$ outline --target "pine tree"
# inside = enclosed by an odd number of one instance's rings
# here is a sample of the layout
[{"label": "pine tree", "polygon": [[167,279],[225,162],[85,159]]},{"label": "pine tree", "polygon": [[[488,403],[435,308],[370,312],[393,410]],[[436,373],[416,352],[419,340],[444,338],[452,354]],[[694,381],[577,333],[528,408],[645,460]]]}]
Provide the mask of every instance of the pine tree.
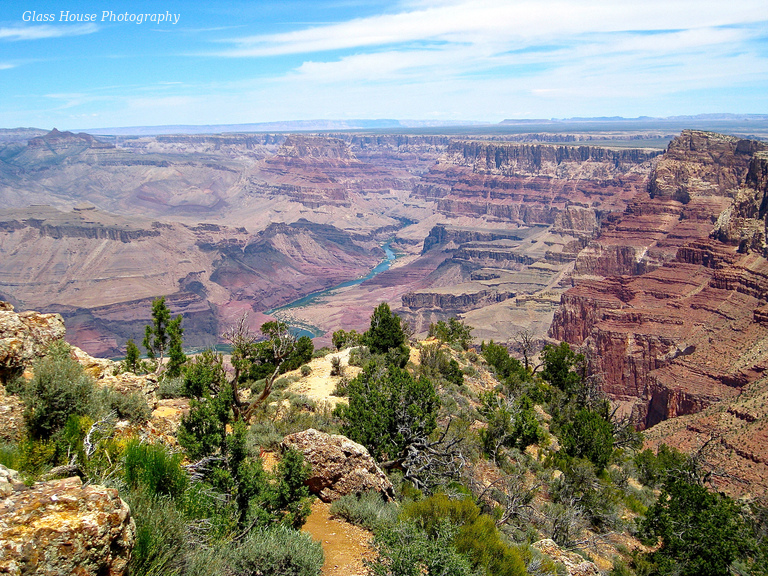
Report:
[{"label": "pine tree", "polygon": [[390,307],[386,302],[382,302],[374,311],[371,317],[370,329],[364,335],[364,342],[374,354],[385,354],[392,349],[398,349],[404,345],[406,339],[401,326],[401,319],[396,315],[392,313]]},{"label": "pine tree", "polygon": [[186,360],[182,350],[182,341],[181,314],[172,320],[170,311],[165,302],[165,296],[152,301],[152,323],[145,327],[145,336],[142,343],[147,352],[148,357],[152,360],[157,360],[157,371],[162,370],[164,355],[170,343],[171,360],[169,367],[177,376],[181,366]]},{"label": "pine tree", "polygon": [[123,365],[124,370],[135,373],[139,370],[140,362],[140,351],[132,339],[128,339],[126,346],[126,354]]},{"label": "pine tree", "polygon": [[169,337],[169,361],[166,370],[167,377],[177,377],[181,375],[181,368],[186,363],[187,359],[182,347],[183,342],[182,337],[184,331],[181,326],[182,316],[180,315],[169,322],[167,333]]}]

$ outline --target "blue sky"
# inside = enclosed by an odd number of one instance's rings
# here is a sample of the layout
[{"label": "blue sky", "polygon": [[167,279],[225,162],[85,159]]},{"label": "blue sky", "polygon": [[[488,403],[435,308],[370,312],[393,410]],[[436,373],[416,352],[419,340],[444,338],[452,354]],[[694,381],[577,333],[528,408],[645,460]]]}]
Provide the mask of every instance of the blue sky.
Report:
[{"label": "blue sky", "polygon": [[[764,0],[394,0],[318,0],[227,2],[140,1],[110,2],[66,0],[54,2],[0,2],[0,127],[30,126],[65,129],[143,125],[244,123],[289,120],[375,118],[498,121],[508,118],[564,118],[576,116],[663,116],[720,112],[768,113],[768,11]],[[104,18],[105,11],[118,15],[179,14],[178,22],[125,22]],[[95,22],[62,21],[60,13],[96,15]],[[53,21],[26,21],[33,13]]]}]

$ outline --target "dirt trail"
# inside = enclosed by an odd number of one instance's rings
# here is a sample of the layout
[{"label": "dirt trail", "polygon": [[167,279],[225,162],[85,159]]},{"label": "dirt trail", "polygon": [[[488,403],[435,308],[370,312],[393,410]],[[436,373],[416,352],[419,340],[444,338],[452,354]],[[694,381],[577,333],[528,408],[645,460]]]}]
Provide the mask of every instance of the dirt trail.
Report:
[{"label": "dirt trail", "polygon": [[372,537],[371,533],[344,520],[332,518],[330,514],[330,505],[319,500],[313,503],[309,517],[302,530],[308,532],[315,540],[319,540],[322,544],[325,557],[325,561],[321,572],[321,576],[364,576],[366,572],[362,559],[371,557],[372,551],[370,544]]},{"label": "dirt trail", "polygon": [[[312,505],[311,511],[303,530],[322,543],[325,559],[321,576],[362,576],[366,574],[363,559],[371,557],[372,551],[370,544],[372,533],[343,520],[330,517],[330,504],[317,500]],[[324,357],[313,359],[309,364],[312,373],[302,378],[300,369],[286,374],[298,376],[298,380],[289,386],[290,391],[304,395],[315,401],[319,407],[326,403],[332,407],[344,399],[331,395],[341,377],[331,375],[331,358],[335,356],[340,358],[346,376],[350,379],[360,373],[360,368],[348,365],[350,349],[346,349],[339,352],[330,353]]]}]

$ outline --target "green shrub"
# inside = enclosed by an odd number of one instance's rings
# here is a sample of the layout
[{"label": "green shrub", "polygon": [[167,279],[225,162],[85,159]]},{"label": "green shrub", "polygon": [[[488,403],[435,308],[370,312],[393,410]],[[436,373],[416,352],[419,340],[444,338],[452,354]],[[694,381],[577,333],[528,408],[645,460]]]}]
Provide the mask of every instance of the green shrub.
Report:
[{"label": "green shrub", "polygon": [[451,358],[447,351],[436,345],[427,345],[422,348],[420,355],[421,372],[428,376],[439,377],[450,383],[460,386],[463,384],[464,375],[455,359]]},{"label": "green shrub", "polygon": [[177,503],[178,508],[182,510],[189,525],[195,527],[205,542],[214,541],[229,537],[238,527],[239,512],[237,505],[230,496],[219,491],[206,482],[198,481],[189,485]]},{"label": "green shrub", "polygon": [[436,494],[423,500],[409,504],[403,510],[402,515],[403,519],[412,521],[431,536],[435,535],[443,519],[448,520],[451,525],[462,526],[474,522],[481,514],[480,508],[469,497],[455,500],[444,494]]},{"label": "green shrub", "polygon": [[386,354],[391,350],[395,350],[406,347],[406,337],[402,329],[401,320],[396,314],[392,313],[390,307],[386,302],[382,302],[374,311],[371,317],[370,326],[363,336],[363,342],[370,350],[373,354]]},{"label": "green shrub", "polygon": [[309,534],[291,529],[284,526],[278,526],[274,528],[254,530],[240,546],[231,550],[229,558],[229,569],[238,575],[287,576],[319,576],[324,560],[324,556],[321,543],[313,541]]},{"label": "green shrub", "polygon": [[458,532],[456,538],[456,547],[458,551],[466,555],[475,566],[482,566],[489,576],[523,576],[527,574],[525,565],[518,550],[505,544],[501,539],[493,518],[487,515],[481,515],[475,521],[462,527]]},{"label": "green shrub", "polygon": [[346,376],[342,376],[336,384],[332,393],[333,396],[342,397],[348,395],[349,381]]},{"label": "green shrub", "polygon": [[428,334],[429,337],[434,337],[441,341],[451,345],[458,345],[459,350],[467,350],[472,342],[471,332],[474,328],[455,318],[451,318],[447,323],[441,319],[437,324],[430,324]]},{"label": "green shrub", "polygon": [[282,442],[284,435],[279,432],[274,421],[270,419],[260,419],[250,427],[248,441],[253,451],[257,451],[259,448],[274,449]]},{"label": "green shrub", "polygon": [[184,377],[171,378],[166,376],[167,377],[162,378],[159,384],[156,394],[161,399],[180,398],[186,396],[186,389]]},{"label": "green shrub", "polygon": [[348,362],[350,366],[362,367],[366,365],[370,360],[372,355],[369,350],[366,346],[360,346],[350,350]]},{"label": "green shrub", "polygon": [[403,518],[412,520],[430,536],[436,537],[446,522],[458,528],[453,539],[456,549],[470,560],[474,567],[482,567],[488,575],[521,576],[526,574],[525,564],[519,552],[503,542],[494,521],[490,516],[481,513],[480,508],[469,498],[453,500],[444,494],[437,494],[418,502],[408,505],[403,512]]},{"label": "green shrub", "polygon": [[431,537],[412,522],[402,522],[379,531],[375,536],[374,544],[377,554],[375,561],[365,561],[372,576],[416,576],[433,575],[460,576],[476,576],[477,572],[473,570],[468,559],[459,554],[453,545],[453,539],[457,529],[444,519],[440,524],[435,536]]},{"label": "green shrub", "polygon": [[482,393],[480,412],[486,419],[487,427],[479,432],[480,439],[485,453],[495,461],[500,461],[499,449],[503,447],[523,450],[528,446],[539,442],[544,439],[545,434],[539,423],[531,400],[526,396],[520,396],[516,398],[503,398],[492,392]]},{"label": "green shrub", "polygon": [[224,368],[222,355],[210,349],[206,349],[193,360],[187,367],[183,377],[184,395],[198,400],[212,394],[217,394],[227,381],[226,373]]},{"label": "green shrub", "polygon": [[17,444],[0,443],[0,464],[8,468],[20,471],[21,460]]},{"label": "green shrub", "polygon": [[167,495],[175,498],[180,496],[187,486],[188,478],[185,472],[181,467],[181,454],[170,454],[165,446],[141,443],[137,440],[131,440],[127,445],[124,455],[124,479],[131,488],[144,487],[149,495]]},{"label": "green shrub", "polygon": [[126,419],[135,424],[140,424],[146,422],[151,416],[151,411],[144,395],[139,392],[132,392],[127,394],[121,393],[109,387],[103,387],[96,390],[93,396],[93,400],[95,408],[96,416],[104,416],[113,411],[121,419]]},{"label": "green shrub", "polygon": [[132,517],[136,526],[136,536],[128,571],[131,575],[154,576],[175,576],[181,573],[186,549],[187,523],[183,515],[176,507],[170,498],[154,496],[146,490],[139,488],[123,495],[130,507]]},{"label": "green shrub", "polygon": [[717,576],[729,574],[732,563],[739,558],[746,558],[754,549],[754,540],[748,536],[748,530],[737,503],[723,494],[711,492],[703,486],[684,477],[669,476],[664,483],[659,499],[649,509],[641,526],[640,535],[646,545],[655,546],[660,543],[655,551],[647,554],[646,558],[655,564],[658,574],[678,574],[682,576]]},{"label": "green shrub", "polygon": [[371,531],[376,531],[386,526],[391,526],[396,523],[399,510],[396,504],[384,501],[380,493],[375,491],[346,495],[332,503],[330,510],[332,514]]},{"label": "green shrub", "polygon": [[334,414],[344,420],[343,432],[351,439],[364,445],[375,459],[380,460],[384,457],[395,458],[416,438],[426,437],[436,428],[436,417],[439,401],[432,382],[421,376],[417,381],[407,371],[392,365],[384,369],[372,361],[358,376],[348,384],[349,405],[339,404]]},{"label": "green shrub", "polygon": [[286,398],[292,406],[300,410],[304,410],[309,411],[315,410],[316,406],[316,401],[303,394],[288,393]]},{"label": "green shrub", "polygon": [[312,369],[309,365],[305,364],[306,365],[301,366],[301,376],[306,377],[310,375],[312,371]]},{"label": "green shrub", "polygon": [[571,421],[565,423],[561,428],[560,439],[565,453],[576,458],[585,458],[591,461],[597,469],[598,473],[603,470],[608,463],[613,451],[613,429],[611,423],[597,413],[587,409],[580,409],[575,415]]},{"label": "green shrub", "polygon": [[331,359],[331,367],[330,376],[342,376],[344,372],[340,357],[334,356]]},{"label": "green shrub", "polygon": [[572,502],[577,502],[580,509],[594,530],[603,532],[620,528],[619,505],[623,497],[623,493],[596,475],[596,470],[592,463],[583,459],[570,459],[561,466],[563,473],[561,477],[552,482],[550,489],[553,500],[566,506],[570,506]]},{"label": "green shrub", "polygon": [[690,468],[690,457],[674,448],[671,448],[665,444],[660,444],[656,455],[650,448],[636,454],[634,460],[638,475],[638,480],[643,484],[654,488],[659,487],[670,472],[680,472]]},{"label": "green shrub", "polygon": [[17,395],[22,396],[24,393],[27,385],[27,381],[23,377],[19,376],[18,377],[12,378],[4,385],[7,394],[12,395]]},{"label": "green shrub", "polygon": [[24,418],[28,431],[32,439],[45,439],[50,438],[63,428],[70,415],[87,415],[93,412],[92,396],[94,389],[94,383],[90,376],[86,374],[83,368],[70,354],[70,346],[61,340],[50,344],[47,355],[34,364],[34,376],[25,388],[24,399],[26,406]]},{"label": "green shrub", "polygon": [[332,342],[337,351],[339,351],[345,348],[361,345],[362,340],[362,335],[353,330],[352,329],[349,333],[341,329],[334,332],[332,336]]},{"label": "green shrub", "polygon": [[34,479],[40,476],[43,472],[54,464],[57,452],[57,443],[53,440],[33,440],[25,438],[14,444],[0,444],[0,464],[23,473],[29,478]]}]

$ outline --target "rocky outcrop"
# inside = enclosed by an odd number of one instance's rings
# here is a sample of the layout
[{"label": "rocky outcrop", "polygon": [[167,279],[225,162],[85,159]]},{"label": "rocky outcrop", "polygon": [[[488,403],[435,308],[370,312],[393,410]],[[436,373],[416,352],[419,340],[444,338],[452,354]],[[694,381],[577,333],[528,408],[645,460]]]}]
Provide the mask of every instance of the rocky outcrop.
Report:
[{"label": "rocky outcrop", "polygon": [[596,215],[570,213],[563,217],[558,215],[572,205],[590,210],[599,205],[603,212],[622,210],[626,201],[645,186],[645,180],[658,153],[635,149],[618,151],[586,146],[564,146],[452,141],[440,163],[431,167],[414,190],[414,194],[437,202],[438,211],[451,216],[471,216],[528,225],[555,225],[564,230],[578,230],[592,238],[596,229]]},{"label": "rocky outcrop", "polygon": [[478,230],[466,229],[449,226],[442,224],[438,224],[431,228],[428,235],[424,240],[422,254],[435,247],[453,243],[457,245],[472,242],[488,242],[505,239],[518,241],[522,241],[523,237],[520,234],[513,231],[497,230]]},{"label": "rocky outcrop", "polygon": [[720,241],[739,246],[739,252],[756,252],[768,257],[768,243],[766,239],[768,223],[766,216],[768,212],[768,152],[758,152],[752,157],[745,181],[745,186],[739,189],[731,206],[721,213],[716,223],[712,236]]},{"label": "rocky outcrop", "polygon": [[3,424],[0,427],[0,442],[15,443],[19,441],[23,436],[25,429],[24,413],[25,409],[24,403],[18,395],[13,394],[8,394],[4,386],[0,385],[0,422]]},{"label": "rocky outcrop", "polygon": [[75,134],[69,131],[61,132],[55,128],[48,133],[42,136],[29,139],[27,145],[30,148],[39,148],[49,150],[56,154],[60,154],[64,151],[74,148],[110,149],[115,147],[114,145],[100,141],[88,134],[84,133]]},{"label": "rocky outcrop", "polygon": [[471,165],[476,172],[484,173],[514,175],[521,174],[531,174],[555,176],[561,177],[571,171],[577,170],[590,172],[590,179],[599,174],[604,178],[631,167],[648,162],[660,154],[659,152],[636,149],[616,150],[591,146],[583,146],[469,142],[453,141],[448,149],[448,155],[456,164]]},{"label": "rocky outcrop", "polygon": [[0,382],[4,383],[17,376],[37,358],[43,356],[47,348],[52,342],[63,338],[65,334],[65,326],[60,314],[42,314],[32,311],[17,313],[9,303],[0,301]]},{"label": "rocky outcrop", "polygon": [[715,133],[692,130],[685,130],[670,143],[666,152],[653,171],[649,183],[649,191],[652,198],[675,200],[685,204],[697,197],[710,196],[731,196],[742,182],[753,154],[767,147],[764,143]]},{"label": "rocky outcrop", "polygon": [[622,217],[610,216],[604,219],[599,235],[578,257],[575,268],[576,274],[604,276],[619,274],[634,275],[643,274],[675,259],[679,250],[690,242],[708,238],[713,231],[713,224],[720,216],[718,239],[735,243],[744,242],[761,244],[760,237],[747,241],[745,236],[754,237],[754,232],[745,224],[751,213],[746,205],[754,204],[754,198],[748,198],[749,194],[741,194],[737,202],[741,210],[732,207],[732,200],[749,171],[757,173],[757,157],[753,158],[754,153],[766,147],[763,143],[708,132],[686,131],[672,141],[663,157],[659,159],[649,179],[648,194],[639,194],[629,202]]},{"label": "rocky outcrop", "polygon": [[535,542],[532,546],[556,562],[564,566],[568,576],[600,576],[601,572],[594,563],[586,560],[574,552],[570,552],[562,549],[552,539],[545,539]]},{"label": "rocky outcrop", "polygon": [[92,223],[82,224],[76,222],[68,223],[52,224],[40,219],[30,218],[21,221],[15,220],[0,220],[0,230],[12,231],[32,228],[37,229],[40,235],[56,239],[68,238],[105,239],[127,243],[145,238],[160,236],[160,231],[153,229],[131,229],[127,227],[123,228],[111,226],[104,226]]},{"label": "rocky outcrop", "polygon": [[446,293],[425,291],[421,292],[410,292],[401,296],[402,306],[412,311],[428,309],[438,309],[444,312],[462,312],[474,309],[494,303],[501,302],[514,297],[517,293],[491,290],[479,290],[468,293]]},{"label": "rocky outcrop", "polygon": [[310,477],[307,481],[310,491],[325,502],[332,502],[344,495],[374,490],[380,492],[384,500],[393,500],[395,497],[392,485],[365,448],[342,435],[331,435],[312,429],[287,436],[280,445],[284,448],[292,448],[302,453],[312,468]]},{"label": "rocky outcrop", "polygon": [[[662,422],[645,432],[646,447],[657,449],[661,442],[687,453],[699,452],[703,469],[717,471],[712,477],[712,482],[717,488],[733,497],[745,496],[751,498],[758,494],[768,494],[768,381],[764,373],[743,388],[741,394],[725,402],[721,402],[695,414]],[[702,451],[702,446],[706,441],[707,447]]]},{"label": "rocky outcrop", "polygon": [[26,488],[19,473],[0,464],[0,501],[11,495],[18,490],[22,490]]},{"label": "rocky outcrop", "polygon": [[[33,574],[40,576],[120,576],[125,574],[135,539],[135,527],[127,504],[121,500],[116,489],[95,485],[84,486],[78,477],[39,483],[28,489],[23,485],[13,483],[13,492],[0,501],[0,573],[18,576]],[[0,485],[4,482],[0,470]]]}]

